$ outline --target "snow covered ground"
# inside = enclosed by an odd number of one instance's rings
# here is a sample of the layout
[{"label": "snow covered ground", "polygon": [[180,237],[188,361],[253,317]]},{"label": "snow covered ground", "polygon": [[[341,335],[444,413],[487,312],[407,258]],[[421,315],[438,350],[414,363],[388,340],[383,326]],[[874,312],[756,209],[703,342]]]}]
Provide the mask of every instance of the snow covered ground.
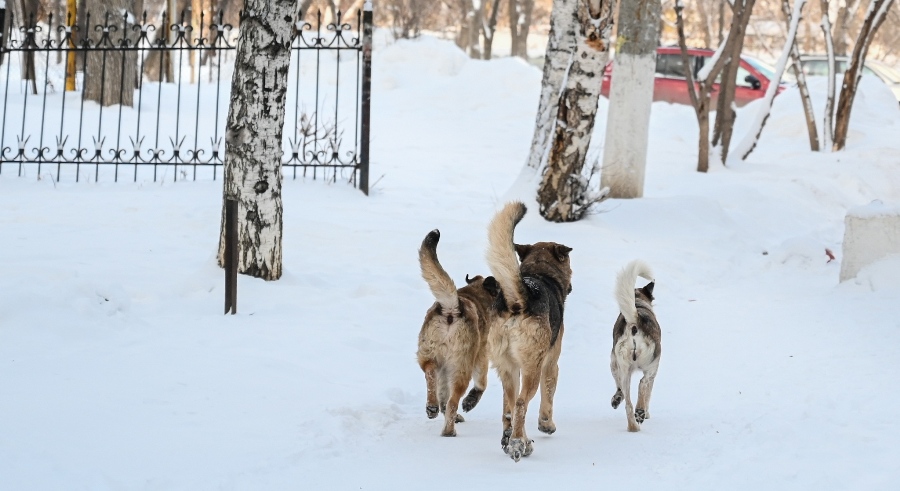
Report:
[{"label": "snow covered ground", "polygon": [[[541,73],[519,60],[470,61],[447,42],[425,39],[382,47],[374,55],[372,196],[366,197],[348,185],[297,180],[285,184],[285,278],[275,283],[240,277],[237,316],[223,316],[223,272],[214,264],[220,212],[221,182],[58,183],[0,174],[0,490],[400,489],[445,488],[493,489],[500,485],[560,489],[637,486],[649,489],[895,489],[900,475],[900,424],[891,412],[900,402],[900,258],[889,258],[838,284],[844,214],[849,208],[873,201],[900,204],[900,111],[884,88],[866,82],[855,106],[847,152],[810,154],[799,100],[792,90],[778,97],[762,141],[749,160],[698,175],[695,167],[696,123],[690,107],[653,104],[645,199],[605,201],[583,222],[563,225],[544,223],[533,200],[534,182],[521,171],[530,141]],[[553,240],[573,247],[574,288],[567,304],[554,436],[536,432],[536,401],[526,424],[536,452],[516,465],[500,450],[500,384],[492,373],[487,392],[453,438],[440,438],[441,421],[425,419],[425,381],[415,361],[416,336],[432,298],[418,271],[416,249],[429,229],[441,229],[440,261],[460,285],[466,274],[485,274],[486,224],[503,202],[523,198],[531,210],[517,230],[517,241]],[[638,434],[627,433],[624,412],[608,406],[615,388],[608,369],[611,329],[617,313],[611,291],[616,271],[634,257],[653,265],[664,349],[649,419]],[[738,112],[738,136],[755,105]],[[595,130],[596,156],[605,133],[602,117]],[[813,81],[817,97],[825,84]],[[838,257],[829,263],[826,247]]]}]

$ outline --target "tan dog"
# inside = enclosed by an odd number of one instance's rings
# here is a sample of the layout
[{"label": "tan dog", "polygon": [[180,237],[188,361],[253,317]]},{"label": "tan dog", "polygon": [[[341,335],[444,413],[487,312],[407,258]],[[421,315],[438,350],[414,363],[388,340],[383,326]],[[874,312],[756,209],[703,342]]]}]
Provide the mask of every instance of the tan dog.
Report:
[{"label": "tan dog", "polygon": [[505,452],[516,462],[533,452],[533,442],[527,438],[524,425],[528,405],[540,385],[541,397],[538,430],[550,434],[556,431],[553,415],[553,399],[557,384],[559,359],[563,334],[563,309],[565,300],[571,289],[570,247],[552,242],[540,242],[530,245],[514,245],[513,240],[514,228],[526,213],[526,206],[520,202],[513,202],[506,205],[494,218],[489,227],[489,244],[487,259],[491,272],[500,284],[502,292],[494,304],[498,317],[491,328],[490,339],[491,360],[499,375],[504,390],[502,419],[504,428],[501,444]]},{"label": "tan dog", "polygon": [[[652,307],[654,283],[651,269],[643,261],[632,261],[618,274],[615,291],[615,296],[621,312],[616,321],[613,330],[613,343],[610,366],[617,389],[610,403],[615,410],[625,399],[628,431],[637,432],[644,420],[650,418],[649,405],[652,388],[658,368],[661,352],[661,331]],[[637,404],[636,410],[632,405],[630,394],[631,375],[638,369],[644,373],[639,385]],[[633,289],[638,276],[652,281],[641,289]]]},{"label": "tan dog", "polygon": [[435,418],[439,411],[445,414],[445,423],[441,436],[456,436],[455,423],[464,421],[458,410],[459,402],[472,378],[474,386],[462,403],[463,411],[469,411],[478,403],[486,387],[488,368],[488,355],[487,351],[488,333],[493,317],[491,307],[495,297],[499,295],[499,286],[493,277],[466,277],[467,286],[457,289],[453,281],[439,263],[436,253],[440,232],[436,229],[426,236],[419,250],[419,257],[422,274],[437,302],[428,310],[419,336],[417,357],[419,365],[425,374],[427,389],[426,412],[429,419]]}]

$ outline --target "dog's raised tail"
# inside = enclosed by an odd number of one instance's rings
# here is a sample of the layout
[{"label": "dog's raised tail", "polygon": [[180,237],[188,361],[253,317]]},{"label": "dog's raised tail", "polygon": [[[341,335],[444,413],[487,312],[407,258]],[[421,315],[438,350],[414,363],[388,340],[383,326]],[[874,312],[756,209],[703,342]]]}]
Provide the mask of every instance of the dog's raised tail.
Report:
[{"label": "dog's raised tail", "polygon": [[488,248],[486,258],[491,272],[500,285],[508,308],[515,312],[525,307],[525,300],[524,287],[519,268],[519,264],[513,240],[514,232],[516,226],[524,216],[527,210],[523,203],[517,201],[507,203],[501,211],[497,213],[489,225],[488,234]]},{"label": "dog's raised tail", "polygon": [[653,274],[649,266],[644,262],[640,260],[634,260],[624,267],[617,275],[615,291],[615,296],[620,310],[628,325],[632,325],[636,324],[637,311],[635,303],[635,283],[638,276],[653,281]]},{"label": "dog's raised tail", "polygon": [[419,258],[422,275],[432,292],[436,300],[441,306],[445,314],[457,313],[459,304],[456,285],[438,261],[436,250],[440,237],[440,230],[434,229],[425,237],[419,250]]}]

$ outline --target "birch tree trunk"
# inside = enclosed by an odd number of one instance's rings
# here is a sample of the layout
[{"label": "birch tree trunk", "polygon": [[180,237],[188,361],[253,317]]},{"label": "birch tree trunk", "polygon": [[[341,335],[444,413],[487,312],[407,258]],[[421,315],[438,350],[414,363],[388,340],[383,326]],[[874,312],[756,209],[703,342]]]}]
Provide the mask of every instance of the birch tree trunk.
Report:
[{"label": "birch tree trunk", "polygon": [[555,123],[550,135],[548,160],[542,176],[537,198],[540,213],[547,221],[566,222],[576,221],[583,217],[592,203],[588,193],[587,184],[581,177],[591,137],[597,109],[601,79],[609,54],[609,40],[615,9],[615,0],[557,0],[554,4],[554,13],[558,7],[563,11],[558,19],[574,31],[575,44],[568,61],[568,69],[554,92],[559,94]]},{"label": "birch tree trunk", "polygon": [[736,88],[736,79],[746,32],[755,0],[734,0],[732,22],[728,37],[731,41],[725,53],[725,65],[723,69],[717,103],[717,108],[712,143],[714,147],[718,147],[723,165],[727,161],[736,115],[733,104]]},{"label": "birch tree trunk", "polygon": [[527,166],[539,171],[546,162],[549,151],[550,134],[556,121],[554,117],[558,111],[559,98],[563,82],[575,51],[575,7],[577,0],[561,0],[554,4],[551,14],[550,26],[543,70],[542,86],[535,126],[535,130],[528,159]]},{"label": "birch tree trunk", "polygon": [[[237,46],[229,112],[226,127],[224,198],[238,200],[238,237],[239,272],[268,280],[279,279],[282,273],[282,203],[281,199],[282,177],[282,134],[285,115],[285,98],[290,55],[291,30],[297,13],[295,0],[246,0],[241,25],[241,35]],[[219,248],[219,265],[224,264],[224,222],[223,218]]]},{"label": "birch tree trunk", "polygon": [[869,47],[878,29],[884,21],[893,0],[872,0],[865,19],[855,44],[848,68],[844,75],[835,121],[833,151],[843,150],[845,146],[849,127],[849,121],[853,103],[862,74],[862,70]]},{"label": "birch tree trunk", "polygon": [[642,2],[623,1],[619,7],[618,30],[619,47],[613,66],[601,181],[601,187],[609,187],[609,196],[615,198],[638,198],[643,196],[644,181],[651,109],[655,79],[656,53],[659,37],[659,22],[654,21],[661,17],[661,4],[659,0],[646,0]]},{"label": "birch tree trunk", "polygon": [[[800,60],[800,55],[796,33],[792,40],[790,53],[792,69],[795,76],[800,94],[806,120],[811,151],[819,151],[820,147],[814,110],[809,92],[807,83]],[[785,15],[790,29],[790,25],[793,19],[790,16],[790,9],[788,0],[782,0],[782,10]]]},{"label": "birch tree trunk", "polygon": [[832,148],[834,137],[833,131],[834,127],[833,123],[835,94],[835,63],[833,42],[831,33],[832,31],[828,13],[829,9],[828,0],[821,0],[822,9],[822,13],[821,27],[824,34],[828,68],[827,70],[828,82],[823,125],[823,147],[826,151]]},{"label": "birch tree trunk", "polygon": [[795,5],[793,11],[789,16],[791,20],[786,42],[775,68],[775,73],[770,81],[763,99],[762,103],[748,132],[735,148],[736,153],[744,160],[748,157],[756,146],[770,114],[773,101],[776,94],[789,57],[795,45],[795,41],[803,7],[805,6],[807,0],[795,0]]}]

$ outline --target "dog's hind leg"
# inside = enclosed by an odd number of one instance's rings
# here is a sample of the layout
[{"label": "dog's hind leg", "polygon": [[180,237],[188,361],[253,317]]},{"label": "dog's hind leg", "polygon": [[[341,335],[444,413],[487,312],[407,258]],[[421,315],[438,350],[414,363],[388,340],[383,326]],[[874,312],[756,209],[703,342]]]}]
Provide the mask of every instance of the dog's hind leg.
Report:
[{"label": "dog's hind leg", "polygon": [[440,406],[438,397],[436,365],[433,360],[426,360],[420,364],[425,375],[426,383],[426,414],[429,419],[433,419],[438,415]]},{"label": "dog's hind leg", "polygon": [[638,397],[635,412],[636,422],[641,423],[646,419],[650,419],[649,406],[653,385],[658,367],[658,359],[645,369],[642,378],[639,383]]},{"label": "dog's hind leg", "polygon": [[462,408],[465,413],[472,410],[479,402],[486,388],[489,365],[488,358],[486,353],[480,353],[475,360],[475,365],[473,371],[473,379],[474,385],[465,398],[462,403]]},{"label": "dog's hind leg", "polygon": [[501,440],[501,447],[506,451],[512,432],[513,409],[515,405],[515,400],[519,390],[519,375],[503,367],[497,367],[498,375],[502,383],[503,395],[502,425],[503,429]]},{"label": "dog's hind leg", "polygon": [[510,457],[517,462],[523,457],[529,456],[533,450],[533,442],[527,438],[524,424],[527,412],[528,405],[535,395],[540,384],[541,371],[540,366],[532,366],[523,367],[522,372],[522,385],[519,396],[516,400],[513,416],[513,429],[507,452]]},{"label": "dog's hind leg", "polygon": [[617,389],[611,399],[611,405],[613,409],[617,409],[621,403],[624,397],[621,388],[618,363],[614,351],[611,355],[610,369],[615,382],[617,387]]},{"label": "dog's hind leg", "polygon": [[469,374],[457,372],[453,375],[453,379],[450,387],[451,391],[447,404],[445,416],[445,425],[441,435],[447,437],[456,437],[455,423],[464,421],[458,413],[459,402],[468,386],[469,378]]},{"label": "dog's hind leg", "polygon": [[[446,414],[448,401],[451,395],[450,388],[451,371],[446,365],[438,371],[437,383],[438,389],[438,398],[440,406],[440,414]],[[455,423],[464,422],[464,418],[461,414],[457,414],[455,417]]]},{"label": "dog's hind leg", "polygon": [[541,401],[538,424],[539,431],[549,434],[553,434],[556,430],[556,426],[553,420],[553,402],[558,380],[558,360],[560,353],[559,344],[562,339],[558,339],[556,349],[549,353],[541,374],[540,387],[541,385]]},{"label": "dog's hind leg", "polygon": [[624,396],[626,414],[629,432],[635,432],[640,431],[640,427],[635,417],[633,404],[630,395],[631,371],[620,367],[619,374],[619,387]]}]

